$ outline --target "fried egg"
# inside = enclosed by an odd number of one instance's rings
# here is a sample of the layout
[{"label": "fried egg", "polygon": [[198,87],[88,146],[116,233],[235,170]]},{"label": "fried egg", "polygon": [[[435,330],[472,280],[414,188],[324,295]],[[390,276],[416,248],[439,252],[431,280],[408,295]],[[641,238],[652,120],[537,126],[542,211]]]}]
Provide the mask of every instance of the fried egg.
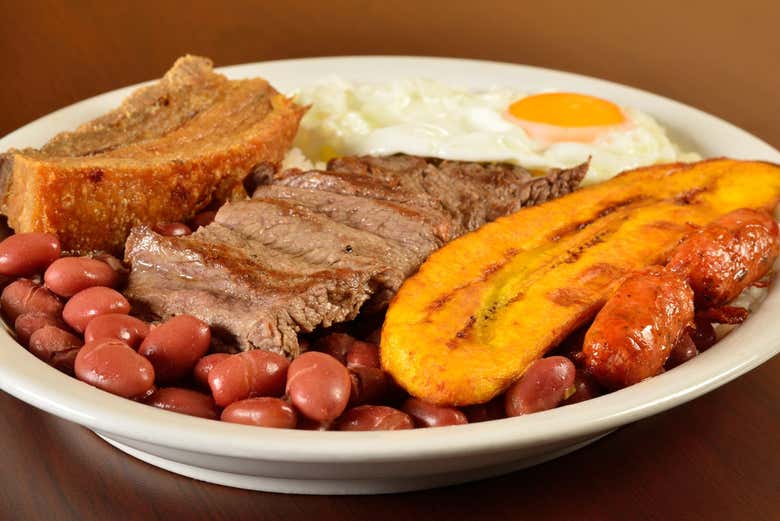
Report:
[{"label": "fried egg", "polygon": [[605,180],[624,170],[655,163],[698,160],[697,154],[683,152],[668,138],[664,129],[650,116],[640,111],[593,96],[574,92],[544,92],[529,94],[504,88],[476,92],[425,79],[402,80],[383,84],[355,83],[332,76],[296,93],[297,102],[312,106],[302,121],[295,143],[312,162],[326,161],[335,156],[359,154],[386,155],[401,153],[454,160],[515,163],[532,170],[572,167],[591,158],[591,167],[585,182],[591,183]]}]

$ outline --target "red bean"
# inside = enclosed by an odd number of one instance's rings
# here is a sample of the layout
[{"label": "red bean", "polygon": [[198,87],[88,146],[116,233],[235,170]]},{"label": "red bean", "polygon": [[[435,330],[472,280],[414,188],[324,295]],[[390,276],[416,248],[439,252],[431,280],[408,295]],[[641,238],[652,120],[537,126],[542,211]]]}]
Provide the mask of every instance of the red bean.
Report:
[{"label": "red bean", "polygon": [[73,374],[75,359],[82,345],[81,339],[64,330],[55,326],[48,325],[37,330],[31,335],[28,348],[31,353],[40,359],[60,370],[69,374]]},{"label": "red bean", "polygon": [[191,222],[193,229],[196,229],[209,224],[213,221],[216,215],[217,211],[206,211],[198,214],[193,218]]},{"label": "red bean", "polygon": [[89,322],[84,332],[85,342],[89,342],[103,338],[113,338],[121,340],[136,350],[149,333],[150,329],[149,325],[145,322],[135,317],[129,315],[118,313],[111,313],[97,316]]},{"label": "red bean", "polygon": [[115,287],[120,279],[118,273],[104,262],[86,257],[65,257],[56,260],[49,266],[44,275],[44,281],[47,288],[59,295],[65,297],[73,296],[80,291],[90,287],[98,286]]},{"label": "red bean", "polygon": [[350,375],[346,368],[333,357],[321,352],[310,351],[302,354],[290,364],[287,380],[287,392],[293,404],[302,415],[317,421],[325,421],[337,418],[345,409],[350,398],[351,384]]},{"label": "red bean", "polygon": [[29,312],[21,315],[15,320],[14,325],[17,341],[21,344],[27,346],[32,334],[39,329],[46,326],[66,327],[64,323],[56,317],[48,314],[37,312]]},{"label": "red bean", "polygon": [[465,424],[468,423],[466,415],[458,409],[451,407],[443,407],[434,405],[415,398],[409,398],[404,403],[401,410],[413,418],[415,424],[419,427],[434,427]]},{"label": "red bean", "polygon": [[467,418],[469,423],[476,423],[486,421],[490,421],[503,418],[506,416],[503,396],[501,396],[483,404],[477,404],[464,407],[463,411]]},{"label": "red bean", "polygon": [[258,396],[282,396],[288,369],[290,364],[287,359],[280,355],[272,352],[261,350],[252,350],[233,355],[213,366],[208,375],[209,386],[216,402],[219,406],[224,407],[236,401]]},{"label": "red bean", "polygon": [[85,289],[74,295],[65,305],[63,311],[63,317],[67,324],[79,333],[83,333],[91,320],[97,316],[115,313],[128,314],[130,310],[130,304],[124,296],[110,288],[97,286]]},{"label": "red bean", "polygon": [[12,276],[27,276],[41,272],[50,264],[58,258],[61,252],[60,242],[54,234],[31,232],[29,233],[21,233],[13,235],[0,242],[0,274]]},{"label": "red bean", "polygon": [[577,403],[591,399],[603,394],[603,390],[593,376],[586,372],[579,369],[576,370],[573,386],[575,392],[561,403],[567,405]]},{"label": "red bean", "polygon": [[293,408],[287,403],[279,398],[267,397],[256,397],[242,400],[232,403],[222,412],[221,421],[266,427],[294,429],[297,423],[297,416]]},{"label": "red bean", "polygon": [[175,412],[208,419],[218,419],[219,415],[218,410],[212,398],[205,394],[193,390],[181,388],[170,387],[158,389],[152,394],[144,400],[144,403],[159,408]]},{"label": "red bean", "polygon": [[355,340],[352,336],[342,333],[332,333],[316,341],[315,347],[317,350],[325,353],[335,358],[343,364],[346,364],[346,359],[348,351],[355,341]]},{"label": "red bean", "polygon": [[36,312],[59,317],[63,310],[63,306],[59,299],[51,292],[27,279],[19,279],[5,287],[0,297],[0,305],[9,322],[14,322],[23,313]]},{"label": "red bean", "polygon": [[685,332],[671,350],[669,357],[665,365],[667,369],[673,368],[693,358],[699,354],[696,346],[690,335]]},{"label": "red bean", "polygon": [[386,396],[390,388],[390,378],[383,370],[374,367],[356,366],[350,368],[351,386],[350,405],[359,405],[371,403],[380,403]]},{"label": "red bean", "polygon": [[102,339],[85,344],[81,349],[76,357],[75,364],[75,374],[78,379],[111,393],[128,398],[138,397],[147,393],[154,384],[154,369],[151,363],[126,344],[117,339]]},{"label": "red bean", "polygon": [[695,326],[690,333],[691,338],[693,341],[699,352],[703,352],[716,343],[717,337],[714,328],[710,322],[697,319],[694,322]]},{"label": "red bean", "polygon": [[355,340],[349,348],[346,354],[346,363],[347,367],[352,367],[359,366],[379,368],[380,364],[379,348],[376,345],[361,341]]},{"label": "red bean", "polygon": [[168,320],[150,331],[139,348],[139,353],[147,357],[154,367],[158,383],[167,383],[177,381],[191,372],[199,359],[207,353],[211,340],[210,328],[206,323],[190,315],[179,315]]},{"label": "red bean", "polygon": [[208,389],[209,385],[208,376],[212,368],[218,363],[230,357],[231,355],[224,353],[214,353],[202,357],[196,364],[193,370],[193,375],[196,382],[202,387]]},{"label": "red bean", "polygon": [[188,235],[192,233],[192,231],[186,224],[178,222],[167,222],[163,223],[159,223],[154,227],[154,231],[162,235],[169,236],[183,236]]},{"label": "red bean", "polygon": [[411,418],[405,413],[396,409],[387,406],[363,405],[348,410],[339,420],[336,426],[336,430],[347,431],[363,431],[396,430],[410,429],[414,428],[414,424]]},{"label": "red bean", "polygon": [[517,416],[542,411],[556,407],[564,398],[566,391],[573,385],[575,376],[575,367],[569,359],[561,356],[552,356],[537,360],[531,364],[523,375],[507,391],[505,397],[505,408],[508,416]]}]

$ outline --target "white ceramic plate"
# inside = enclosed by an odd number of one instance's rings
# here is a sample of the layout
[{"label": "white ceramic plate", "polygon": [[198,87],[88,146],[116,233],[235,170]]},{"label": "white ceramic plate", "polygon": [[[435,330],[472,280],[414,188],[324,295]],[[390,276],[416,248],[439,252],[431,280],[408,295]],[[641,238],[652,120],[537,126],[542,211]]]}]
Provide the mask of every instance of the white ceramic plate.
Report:
[{"label": "white ceramic plate", "polygon": [[[780,313],[780,291],[774,288],[756,315],[717,345],[682,366],[632,387],[583,403],[522,417],[462,426],[394,432],[317,432],[267,429],[219,422],[170,413],[110,395],[62,374],[36,359],[13,340],[5,331],[0,332],[0,387],[17,397],[51,413],[90,428],[122,450],[149,463],[202,480],[244,488],[293,493],[340,494],[382,493],[427,488],[482,478],[516,470],[569,452],[624,424],[655,414],[697,397],[754,368],[780,351],[780,328],[775,317]],[[280,90],[291,90],[333,73],[355,80],[384,81],[406,77],[425,77],[477,88],[501,85],[527,91],[551,87],[589,93],[649,112],[671,131],[672,137],[704,155],[780,161],[780,153],[757,138],[728,123],[693,108],[647,92],[588,77],[532,67],[470,60],[402,57],[351,57],[293,60],[241,65],[222,69],[230,78],[265,76]],[[39,146],[52,136],[114,108],[134,87],[128,87],[83,101],[35,121],[0,140],[0,151],[12,147]]]}]

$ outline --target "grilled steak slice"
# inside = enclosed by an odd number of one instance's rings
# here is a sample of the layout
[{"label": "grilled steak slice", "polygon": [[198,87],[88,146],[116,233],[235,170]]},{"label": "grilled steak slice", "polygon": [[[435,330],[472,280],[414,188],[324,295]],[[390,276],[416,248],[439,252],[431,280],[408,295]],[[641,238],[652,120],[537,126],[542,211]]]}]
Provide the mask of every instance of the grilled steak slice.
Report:
[{"label": "grilled steak slice", "polygon": [[522,207],[540,203],[570,192],[578,186],[588,167],[587,163],[569,170],[554,170],[545,176],[534,176],[522,167],[506,164],[485,164],[455,161],[444,161],[406,156],[375,157],[365,156],[340,158],[330,161],[328,170],[341,175],[361,176],[365,178],[380,179],[383,184],[394,188],[394,193],[417,193],[420,201],[433,199],[437,208],[449,214],[464,231],[473,231],[485,223],[518,210]]},{"label": "grilled steak slice", "polygon": [[426,212],[408,205],[377,199],[346,195],[318,190],[311,190],[279,185],[267,185],[258,187],[253,194],[253,198],[288,200],[325,216],[339,223],[361,230],[367,231],[399,244],[410,251],[425,258],[432,251],[439,248],[452,237],[451,218],[438,212]]},{"label": "grilled steak slice", "polygon": [[[299,350],[296,334],[355,317],[361,305],[370,312],[384,308],[404,279],[415,272],[429,254],[446,242],[501,215],[573,190],[587,171],[587,165],[535,177],[519,167],[428,160],[405,156],[385,158],[348,158],[332,162],[326,171],[288,170],[270,179],[271,185],[258,186],[251,200],[226,204],[218,212],[214,223],[185,238],[160,237],[146,229],[135,230],[128,241],[126,257],[132,266],[127,295],[163,318],[179,313],[192,313],[234,337],[241,348],[273,349],[294,356]],[[335,286],[322,289],[329,276]]]},{"label": "grilled steak slice", "polygon": [[399,288],[404,279],[414,272],[424,259],[396,243],[369,232],[344,225],[289,200],[256,198],[249,200],[225,205],[217,214],[215,222],[221,226],[229,229],[247,240],[259,242],[265,246],[317,265],[338,265],[351,264],[351,259],[371,259],[386,268],[376,276],[379,286],[391,296]]},{"label": "grilled steak slice", "polygon": [[193,315],[209,323],[216,338],[222,341],[226,350],[255,348],[271,350],[294,358],[299,351],[296,333],[352,319],[356,316],[361,306],[377,290],[372,281],[384,267],[363,259],[351,259],[350,264],[314,265],[294,256],[278,252],[214,223],[187,237],[164,237],[144,226],[133,229],[127,241],[126,255],[134,263],[126,295],[143,308],[158,316],[170,316],[185,313]]},{"label": "grilled steak slice", "polygon": [[179,59],[159,83],[136,90],[116,109],[70,132],[59,134],[40,149],[12,150],[0,157],[0,209],[16,232],[43,231],[57,233],[65,250],[84,252],[94,250],[120,251],[132,226],[186,220],[214,200],[222,201],[245,196],[242,180],[254,166],[262,162],[279,163],[292,142],[304,109],[276,91],[264,79],[230,80],[213,72],[211,61],[205,58],[187,56]]}]

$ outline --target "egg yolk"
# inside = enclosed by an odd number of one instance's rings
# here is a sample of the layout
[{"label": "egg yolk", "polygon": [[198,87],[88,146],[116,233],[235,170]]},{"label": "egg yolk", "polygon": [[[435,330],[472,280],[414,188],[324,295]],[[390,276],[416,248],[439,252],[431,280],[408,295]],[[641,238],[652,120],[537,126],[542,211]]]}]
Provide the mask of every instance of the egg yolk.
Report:
[{"label": "egg yolk", "polygon": [[509,106],[508,112],[512,119],[522,127],[532,139],[547,143],[570,141],[577,142],[592,142],[603,134],[624,126],[628,123],[622,109],[611,102],[592,96],[575,93],[556,92],[533,95],[517,100]]}]

